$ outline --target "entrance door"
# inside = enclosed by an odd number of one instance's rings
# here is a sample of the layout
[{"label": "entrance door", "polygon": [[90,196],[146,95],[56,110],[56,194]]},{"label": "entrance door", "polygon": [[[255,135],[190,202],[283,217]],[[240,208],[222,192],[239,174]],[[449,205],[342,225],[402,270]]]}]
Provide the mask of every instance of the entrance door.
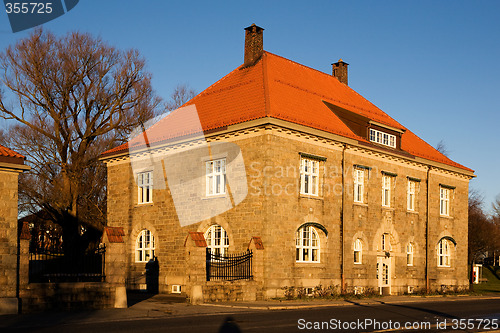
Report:
[{"label": "entrance door", "polygon": [[390,257],[377,257],[377,276],[379,291],[381,295],[391,295],[391,282],[390,271],[391,273],[390,264]]}]

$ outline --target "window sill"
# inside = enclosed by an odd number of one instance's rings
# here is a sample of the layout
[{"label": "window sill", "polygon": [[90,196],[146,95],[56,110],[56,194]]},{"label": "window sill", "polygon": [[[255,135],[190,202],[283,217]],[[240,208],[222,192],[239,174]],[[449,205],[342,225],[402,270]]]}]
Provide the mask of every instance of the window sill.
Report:
[{"label": "window sill", "polygon": [[415,214],[417,215],[420,213],[417,211],[411,210],[407,210],[407,213],[411,214]]},{"label": "window sill", "polygon": [[309,262],[301,261],[297,261],[294,263],[298,266],[306,266],[317,265],[318,267],[322,266],[320,267],[324,266],[321,262],[317,261],[319,262]]},{"label": "window sill", "polygon": [[368,204],[360,202],[354,202],[352,203],[356,206],[364,207],[368,207]]},{"label": "window sill", "polygon": [[309,199],[320,200],[324,200],[324,198],[320,196],[305,194],[301,194],[303,193],[299,194],[299,198]]},{"label": "window sill", "polygon": [[385,206],[380,207],[384,210],[390,211],[394,211],[395,209],[394,207],[386,206]]},{"label": "window sill", "polygon": [[136,208],[141,207],[153,206],[154,204],[154,202],[150,202],[146,203],[137,203],[135,206]]},{"label": "window sill", "polygon": [[448,215],[441,215],[438,217],[445,219],[453,219],[453,217]]},{"label": "window sill", "polygon": [[224,194],[212,195],[207,195],[203,197],[202,196],[202,200],[218,199],[223,198],[227,198],[228,196],[225,192]]}]

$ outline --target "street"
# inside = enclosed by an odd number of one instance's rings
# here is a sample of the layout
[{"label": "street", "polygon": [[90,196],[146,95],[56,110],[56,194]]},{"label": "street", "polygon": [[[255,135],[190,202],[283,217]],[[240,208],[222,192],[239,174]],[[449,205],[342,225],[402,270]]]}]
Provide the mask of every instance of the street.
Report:
[{"label": "street", "polygon": [[[40,322],[18,321],[3,327],[1,331],[32,332],[69,332],[73,333],[84,332],[180,332],[184,333],[209,332],[217,332],[227,318],[231,317],[242,332],[299,332],[332,331],[373,332],[396,331],[429,332],[485,332],[500,331],[500,298],[489,298],[468,300],[464,299],[448,300],[392,302],[386,305],[383,300],[366,304],[361,301],[347,301],[351,304],[340,306],[325,306],[287,310],[246,309],[226,307],[214,305],[211,313],[195,314],[180,316],[165,316],[146,318],[101,318],[94,321],[91,315],[67,318],[58,320]],[[205,308],[212,307],[207,304]]]}]

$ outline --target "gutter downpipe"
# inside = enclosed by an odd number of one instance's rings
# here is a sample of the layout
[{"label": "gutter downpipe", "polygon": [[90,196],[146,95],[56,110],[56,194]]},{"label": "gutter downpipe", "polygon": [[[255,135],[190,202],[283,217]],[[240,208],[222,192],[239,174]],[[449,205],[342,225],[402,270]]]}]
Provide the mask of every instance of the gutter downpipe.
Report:
[{"label": "gutter downpipe", "polygon": [[345,266],[344,243],[344,221],[345,201],[346,203],[345,197],[346,193],[345,192],[346,188],[345,179],[345,173],[346,169],[345,166],[345,152],[347,148],[347,144],[343,144],[342,155],[342,199],[340,218],[340,239],[341,261],[341,292],[345,294]]},{"label": "gutter downpipe", "polygon": [[426,291],[426,293],[430,293],[429,273],[429,231],[430,209],[430,191],[429,193],[430,185],[430,180],[429,180],[431,168],[429,165],[427,172],[426,187],[427,187],[426,191],[427,191],[426,209],[426,213],[425,236],[425,259],[426,257],[425,266]]}]

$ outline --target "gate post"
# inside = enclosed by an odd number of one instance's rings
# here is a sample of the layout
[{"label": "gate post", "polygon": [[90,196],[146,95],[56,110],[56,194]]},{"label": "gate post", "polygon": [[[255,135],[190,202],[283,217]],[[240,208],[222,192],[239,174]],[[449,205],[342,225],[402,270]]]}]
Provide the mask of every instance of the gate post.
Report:
[{"label": "gate post", "polygon": [[186,260],[186,271],[188,287],[187,294],[191,303],[195,304],[199,303],[203,303],[203,287],[206,283],[206,249],[207,245],[203,233],[199,232],[189,232],[185,242]]},{"label": "gate post", "polygon": [[126,264],[127,255],[125,247],[125,243],[123,238],[125,235],[123,228],[119,227],[106,227],[103,236],[103,242],[106,246],[105,261],[105,270],[106,280],[112,287],[112,291],[114,288],[113,307],[116,308],[127,308],[127,298],[125,281],[127,269]]}]

